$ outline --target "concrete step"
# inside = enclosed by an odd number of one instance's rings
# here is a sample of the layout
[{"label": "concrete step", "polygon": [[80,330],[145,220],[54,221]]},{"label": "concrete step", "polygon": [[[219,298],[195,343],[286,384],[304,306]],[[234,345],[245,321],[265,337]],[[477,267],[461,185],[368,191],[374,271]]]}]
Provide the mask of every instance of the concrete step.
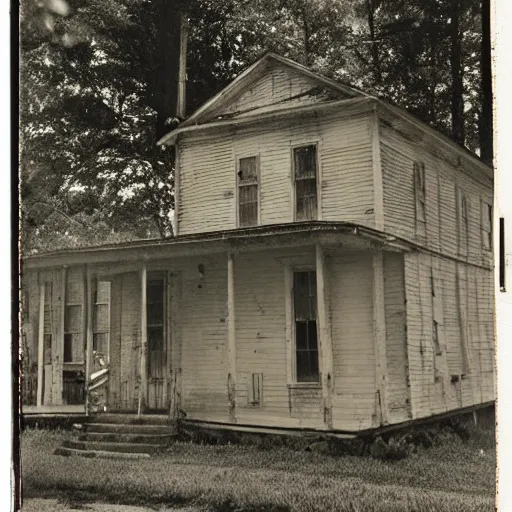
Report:
[{"label": "concrete step", "polygon": [[174,434],[177,432],[175,424],[170,423],[166,424],[150,425],[152,424],[139,424],[107,423],[101,423],[93,422],[91,423],[87,423],[83,425],[83,429],[84,433],[101,433],[124,434],[158,435],[169,435]]},{"label": "concrete step", "polygon": [[153,444],[141,443],[113,442],[79,441],[65,441],[62,446],[64,448],[69,448],[77,450],[90,451],[120,452],[127,453],[145,453],[150,454],[162,450],[162,446]]},{"label": "concrete step", "polygon": [[78,441],[104,442],[127,443],[136,443],[160,445],[167,445],[174,441],[178,434],[171,433],[153,434],[127,433],[104,432],[85,432],[87,433],[79,434]]},{"label": "concrete step", "polygon": [[168,425],[175,423],[166,415],[149,414],[140,416],[135,414],[123,414],[102,413],[91,416],[91,423],[123,424],[138,425]]},{"label": "concrete step", "polygon": [[149,458],[151,454],[147,453],[141,453],[119,452],[106,451],[102,450],[84,450],[64,447],[60,447],[55,450],[54,454],[64,456],[79,456],[92,458],[96,457],[101,458],[130,459],[134,459]]}]

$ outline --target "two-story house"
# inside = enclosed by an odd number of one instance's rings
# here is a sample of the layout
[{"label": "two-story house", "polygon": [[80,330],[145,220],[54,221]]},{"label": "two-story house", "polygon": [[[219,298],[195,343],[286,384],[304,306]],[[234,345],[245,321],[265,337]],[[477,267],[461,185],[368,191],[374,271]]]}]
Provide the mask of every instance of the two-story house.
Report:
[{"label": "two-story house", "polygon": [[[165,412],[208,424],[316,430],[353,433],[491,403],[494,399],[494,305],[492,208],[494,172],[482,161],[401,109],[359,91],[320,76],[290,60],[268,53],[159,142],[176,146],[176,186],[175,237],[37,255],[24,259],[23,362],[25,411],[81,411],[104,407],[110,412]],[[79,374],[92,375],[88,401]]]}]

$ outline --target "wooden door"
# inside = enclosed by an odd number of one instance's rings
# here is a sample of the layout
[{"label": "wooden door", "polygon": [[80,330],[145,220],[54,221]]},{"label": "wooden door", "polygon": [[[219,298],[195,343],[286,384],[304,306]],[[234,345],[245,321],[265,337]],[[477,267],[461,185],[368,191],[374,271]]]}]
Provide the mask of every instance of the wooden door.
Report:
[{"label": "wooden door", "polygon": [[149,274],[147,285],[147,395],[147,411],[158,411],[167,409],[168,393],[168,338],[166,317],[167,307],[166,293],[167,283],[165,274]]}]

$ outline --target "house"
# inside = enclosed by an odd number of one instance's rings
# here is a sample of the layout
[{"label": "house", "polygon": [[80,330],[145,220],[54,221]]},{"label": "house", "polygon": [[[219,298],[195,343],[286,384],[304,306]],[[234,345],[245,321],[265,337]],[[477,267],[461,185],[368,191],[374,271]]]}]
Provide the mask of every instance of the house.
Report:
[{"label": "house", "polygon": [[318,75],[293,61],[268,53],[159,142],[174,145],[177,153],[175,238],[54,252],[23,259],[23,412],[164,412],[203,424],[355,433],[486,405],[495,401],[493,239],[492,221],[493,171],[478,158],[399,108]]}]

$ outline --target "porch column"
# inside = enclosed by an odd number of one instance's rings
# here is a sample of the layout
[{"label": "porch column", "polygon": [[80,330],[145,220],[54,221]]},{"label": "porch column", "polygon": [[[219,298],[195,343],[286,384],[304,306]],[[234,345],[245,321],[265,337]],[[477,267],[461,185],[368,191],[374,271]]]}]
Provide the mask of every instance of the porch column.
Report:
[{"label": "porch column", "polygon": [[230,251],[228,254],[228,288],[227,292],[228,318],[228,342],[227,349],[228,371],[228,398],[229,418],[231,422],[236,422],[236,417],[235,413],[236,401],[235,397],[236,391],[236,371],[235,332],[235,298],[234,275],[234,260],[233,255]]},{"label": "porch column", "polygon": [[147,392],[147,366],[146,362],[147,358],[147,289],[147,268],[144,262],[140,273],[141,279],[141,301],[140,322],[141,334],[140,343],[141,347],[140,360],[140,379],[139,388],[138,415],[140,415],[144,411]]},{"label": "porch column", "polygon": [[322,390],[322,396],[324,416],[324,422],[329,429],[332,429],[333,424],[332,419],[332,396],[334,388],[333,357],[331,330],[328,282],[326,267],[324,250],[321,244],[316,244],[316,262],[317,312],[319,339],[319,356]]},{"label": "porch column", "polygon": [[41,407],[43,402],[43,389],[44,367],[44,317],[45,295],[45,283],[41,278],[41,273],[40,275],[39,290],[40,294],[39,301],[39,312],[38,335],[38,369],[37,392],[37,399],[36,403],[37,407]]},{"label": "porch column", "polygon": [[85,280],[85,301],[86,321],[85,365],[85,390],[86,394],[85,407],[85,412],[88,416],[90,407],[89,387],[89,383],[91,372],[93,344],[93,309],[92,284],[92,277],[90,268],[87,265]]},{"label": "porch column", "polygon": [[375,353],[376,369],[376,387],[379,399],[381,419],[381,424],[384,425],[388,424],[388,380],[387,361],[386,338],[385,304],[384,285],[384,270],[383,253],[379,251],[373,254],[373,324]]}]

